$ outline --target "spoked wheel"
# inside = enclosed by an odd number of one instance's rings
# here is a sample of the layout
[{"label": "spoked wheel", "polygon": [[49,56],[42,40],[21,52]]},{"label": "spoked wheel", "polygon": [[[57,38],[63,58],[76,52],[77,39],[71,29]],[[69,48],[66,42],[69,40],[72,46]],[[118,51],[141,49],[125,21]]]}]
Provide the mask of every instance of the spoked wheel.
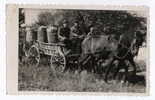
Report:
[{"label": "spoked wheel", "polygon": [[28,63],[29,65],[33,65],[38,66],[39,65],[40,57],[39,49],[35,46],[34,45],[29,49],[28,54]]},{"label": "spoked wheel", "polygon": [[56,72],[63,72],[65,68],[66,64],[66,60],[63,54],[58,53],[56,54],[51,55],[51,61],[50,59],[51,64],[51,68],[52,66]]}]

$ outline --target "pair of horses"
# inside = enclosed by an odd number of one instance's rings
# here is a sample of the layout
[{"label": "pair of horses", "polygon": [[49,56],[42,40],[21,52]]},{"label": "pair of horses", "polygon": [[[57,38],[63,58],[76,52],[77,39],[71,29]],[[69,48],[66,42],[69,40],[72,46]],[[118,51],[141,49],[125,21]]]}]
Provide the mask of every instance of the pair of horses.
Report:
[{"label": "pair of horses", "polygon": [[94,72],[98,72],[98,68],[101,72],[101,67],[106,66],[105,74],[105,78],[104,78],[107,83],[108,79],[108,76],[113,67],[115,62],[117,61],[118,62],[116,68],[116,69],[113,74],[113,78],[115,78],[117,75],[120,69],[125,69],[125,82],[127,79],[128,71],[128,67],[129,67],[126,62],[129,62],[133,67],[133,75],[136,75],[136,65],[134,61],[134,57],[138,54],[138,49],[139,49],[136,42],[137,38],[135,35],[135,33],[127,33],[120,35],[120,38],[118,39],[115,38],[115,35],[94,35],[93,37],[93,35],[84,39],[81,45],[82,51],[82,53],[80,57],[79,58],[79,64],[80,70],[85,70],[83,69],[89,70],[93,70]]}]

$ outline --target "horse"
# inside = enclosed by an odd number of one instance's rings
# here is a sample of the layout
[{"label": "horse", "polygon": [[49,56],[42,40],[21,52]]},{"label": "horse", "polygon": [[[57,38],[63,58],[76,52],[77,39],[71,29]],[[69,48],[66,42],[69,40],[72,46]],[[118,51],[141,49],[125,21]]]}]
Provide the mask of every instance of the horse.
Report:
[{"label": "horse", "polygon": [[[112,41],[108,35],[94,35],[87,37],[83,40],[81,45],[82,51],[79,61],[80,62],[81,70],[85,69],[91,71],[95,72],[98,70],[95,68],[96,62],[95,64],[96,60],[101,59],[98,57],[102,57],[100,56],[107,58],[108,55],[109,57],[108,53],[109,54],[108,52],[112,50],[115,50],[116,49],[116,45],[115,43],[117,42],[112,42]],[[87,64],[90,67],[86,67]],[[110,42],[112,43],[109,43]]]},{"label": "horse", "polygon": [[[96,66],[98,61],[101,60],[105,63],[105,66],[108,66],[106,72],[105,71],[105,76],[104,80],[107,82],[108,81],[108,77],[109,73],[112,69],[112,66],[115,61],[119,61],[119,63],[113,77],[116,76],[119,71],[120,67],[124,68],[125,70],[125,81],[127,78],[128,70],[128,66],[126,66],[126,61],[131,62],[129,63],[133,66],[134,72],[135,75],[136,73],[136,65],[134,61],[134,57],[136,53],[137,54],[138,51],[136,47],[135,49],[136,39],[134,36],[135,35],[130,33],[132,32],[128,32],[121,35],[120,36],[119,40],[117,40],[114,38],[115,36],[104,35],[96,36],[92,36],[88,38],[85,39],[82,43],[82,53],[80,59],[80,66],[83,67],[84,67],[84,63],[88,60],[86,59],[92,59],[87,61],[90,61],[92,64],[90,68],[90,66],[87,68],[95,71],[97,69],[93,66]],[[105,61],[106,59],[106,63]],[[131,34],[128,34],[129,33]]]}]

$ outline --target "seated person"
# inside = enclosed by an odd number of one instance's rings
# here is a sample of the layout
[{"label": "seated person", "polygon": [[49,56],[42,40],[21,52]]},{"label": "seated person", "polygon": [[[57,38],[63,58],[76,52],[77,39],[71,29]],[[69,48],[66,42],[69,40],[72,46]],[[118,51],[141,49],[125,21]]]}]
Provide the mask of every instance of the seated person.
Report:
[{"label": "seated person", "polygon": [[58,34],[59,41],[65,44],[65,49],[64,53],[67,55],[70,51],[71,47],[71,42],[69,36],[70,38],[70,28],[68,26],[68,22],[65,20],[64,19],[63,26],[59,29]]},{"label": "seated person", "polygon": [[83,33],[80,27],[78,22],[76,21],[75,21],[73,26],[71,28],[71,32],[70,37],[72,41],[72,45],[75,46],[71,49],[74,50],[76,52],[81,52],[81,43],[84,38],[85,35]]},{"label": "seated person", "polygon": [[90,26],[90,31],[87,35],[83,42],[83,43],[88,40],[94,35],[96,35],[96,30],[94,26]]},{"label": "seated person", "polygon": [[84,38],[84,35],[80,27],[78,22],[76,21],[75,21],[73,26],[71,28],[71,38]]},{"label": "seated person", "polygon": [[90,27],[90,32],[86,35],[88,36],[97,35],[96,32],[96,28],[93,26]]}]

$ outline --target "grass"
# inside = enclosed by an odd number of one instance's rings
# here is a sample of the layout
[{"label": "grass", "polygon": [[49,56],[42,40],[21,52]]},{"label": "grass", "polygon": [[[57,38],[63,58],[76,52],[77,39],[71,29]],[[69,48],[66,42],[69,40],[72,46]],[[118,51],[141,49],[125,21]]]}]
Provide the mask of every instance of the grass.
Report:
[{"label": "grass", "polygon": [[56,91],[83,92],[125,92],[130,93],[128,92],[140,93],[144,93],[146,88],[145,85],[140,82],[132,83],[122,83],[121,81],[117,80],[113,80],[113,84],[108,84],[104,82],[103,78],[98,75],[92,73],[88,73],[85,71],[81,72],[80,74],[78,73],[73,73],[69,72],[63,73],[54,72],[49,65],[45,65],[41,64],[37,67],[32,66],[28,66],[20,63],[19,66],[19,67],[18,88],[21,91]]}]

